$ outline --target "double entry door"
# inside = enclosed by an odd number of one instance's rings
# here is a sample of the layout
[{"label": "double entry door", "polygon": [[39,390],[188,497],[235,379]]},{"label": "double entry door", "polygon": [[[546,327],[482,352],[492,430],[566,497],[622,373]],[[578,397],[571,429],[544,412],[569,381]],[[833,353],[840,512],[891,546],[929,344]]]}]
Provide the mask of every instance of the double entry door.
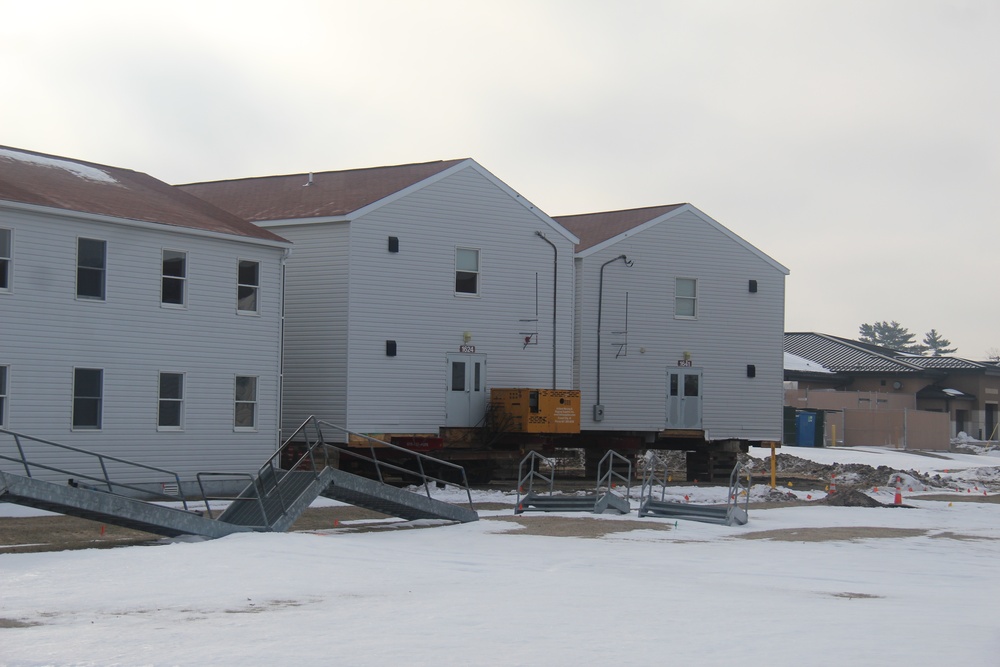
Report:
[{"label": "double entry door", "polygon": [[479,425],[485,416],[486,408],[486,355],[471,353],[447,353],[447,372],[446,427],[473,427]]},{"label": "double entry door", "polygon": [[688,367],[668,370],[667,401],[667,428],[672,429],[702,429],[702,370]]}]

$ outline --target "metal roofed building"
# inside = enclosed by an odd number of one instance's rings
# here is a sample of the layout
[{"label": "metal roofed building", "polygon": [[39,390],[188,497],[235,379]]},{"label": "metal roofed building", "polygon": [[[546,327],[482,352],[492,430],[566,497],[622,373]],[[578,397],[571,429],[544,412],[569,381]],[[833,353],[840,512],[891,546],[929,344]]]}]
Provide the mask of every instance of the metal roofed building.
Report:
[{"label": "metal roofed building", "polygon": [[[997,440],[999,406],[1000,402],[1000,368],[993,364],[951,356],[924,356],[901,352],[863,342],[815,332],[787,332],[784,338],[784,351],[820,365],[828,374],[811,372],[798,366],[786,366],[785,380],[795,384],[795,394],[786,394],[786,404],[803,407],[804,395],[817,390],[833,390],[863,394],[865,408],[910,409],[948,414],[950,438],[962,432],[976,439]],[[836,397],[811,396],[809,402],[823,401],[827,404]]]}]

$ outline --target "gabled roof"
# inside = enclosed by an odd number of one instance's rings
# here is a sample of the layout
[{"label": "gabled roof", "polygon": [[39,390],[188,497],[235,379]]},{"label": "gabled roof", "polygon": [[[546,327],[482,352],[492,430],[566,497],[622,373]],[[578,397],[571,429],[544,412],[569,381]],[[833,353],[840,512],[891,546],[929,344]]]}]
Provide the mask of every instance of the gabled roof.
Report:
[{"label": "gabled roof", "polygon": [[271,241],[288,242],[280,237],[166,183],[140,172],[9,147],[0,146],[0,200],[4,201],[89,214]]},{"label": "gabled roof", "polygon": [[359,169],[249,178],[178,185],[184,191],[201,198],[252,222],[339,217],[346,216],[466,161],[460,159],[422,163]]},{"label": "gabled roof", "polygon": [[785,275],[790,274],[788,269],[724,226],[690,204],[681,203],[661,206],[553,217],[556,221],[581,239],[576,249],[578,256],[584,257],[655,225],[666,223],[679,213],[690,212]]},{"label": "gabled roof", "polygon": [[555,216],[555,220],[574,233],[580,240],[576,250],[580,252],[638,227],[679,208],[685,204],[674,204],[662,206],[615,211],[562,216]]},{"label": "gabled roof", "polygon": [[784,335],[784,349],[786,353],[793,354],[819,364],[833,373],[918,373],[924,371],[977,370],[986,369],[986,365],[956,357],[938,356],[923,356],[905,353],[871,344],[830,335],[810,332],[789,332]]}]

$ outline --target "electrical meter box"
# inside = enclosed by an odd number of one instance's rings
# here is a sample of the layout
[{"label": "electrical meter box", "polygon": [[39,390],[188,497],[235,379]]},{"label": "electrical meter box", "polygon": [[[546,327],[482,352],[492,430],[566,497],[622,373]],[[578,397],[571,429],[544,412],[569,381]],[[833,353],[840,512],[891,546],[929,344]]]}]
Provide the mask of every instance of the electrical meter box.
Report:
[{"label": "electrical meter box", "polygon": [[508,432],[523,433],[549,433],[564,434],[580,432],[580,392],[576,390],[559,390],[518,388],[514,389],[500,388],[492,388],[491,393],[491,405],[497,419],[502,420],[500,428]]}]

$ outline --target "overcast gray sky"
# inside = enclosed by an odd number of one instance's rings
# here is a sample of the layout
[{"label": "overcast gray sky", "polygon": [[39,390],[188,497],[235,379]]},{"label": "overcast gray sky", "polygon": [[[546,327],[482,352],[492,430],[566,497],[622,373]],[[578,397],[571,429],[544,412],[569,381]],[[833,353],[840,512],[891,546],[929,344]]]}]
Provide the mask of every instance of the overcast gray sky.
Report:
[{"label": "overcast gray sky", "polygon": [[787,282],[786,328],[855,337],[862,322],[897,320],[919,336],[934,327],[972,359],[1000,346],[998,272],[1000,183],[1000,3],[992,0],[678,1],[501,0],[196,2],[0,0],[0,144],[134,169],[174,183],[471,157],[552,216],[689,201],[791,269]]}]

